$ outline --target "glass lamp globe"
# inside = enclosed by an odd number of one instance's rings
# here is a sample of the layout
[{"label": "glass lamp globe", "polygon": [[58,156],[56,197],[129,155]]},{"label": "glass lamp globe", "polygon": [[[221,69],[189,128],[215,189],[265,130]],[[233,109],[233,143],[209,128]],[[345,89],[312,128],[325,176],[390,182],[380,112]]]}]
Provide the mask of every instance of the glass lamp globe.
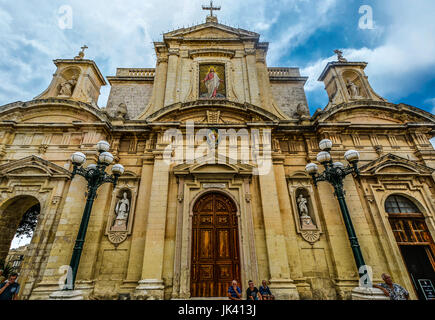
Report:
[{"label": "glass lamp globe", "polygon": [[99,141],[97,144],[97,150],[100,152],[108,152],[110,149],[110,144],[106,141],[102,140],[104,141]]},{"label": "glass lamp globe", "polygon": [[345,166],[344,165],[342,162],[334,162],[333,165],[334,168],[339,168],[344,169]]},{"label": "glass lamp globe", "polygon": [[322,151],[329,150],[332,148],[333,144],[333,142],[332,141],[328,139],[325,139],[321,141],[320,140],[319,147]]},{"label": "glass lamp globe", "polygon": [[100,162],[106,165],[110,165],[113,161],[114,159],[113,155],[108,152],[104,152],[100,154],[99,159]]},{"label": "glass lamp globe", "polygon": [[79,166],[83,165],[86,161],[86,157],[83,153],[79,152],[75,152],[71,157],[72,163]]},{"label": "glass lamp globe", "polygon": [[91,164],[87,166],[87,169],[90,170],[96,170],[97,169],[97,165],[95,164]]},{"label": "glass lamp globe", "polygon": [[314,163],[311,163],[307,164],[305,169],[308,174],[316,174],[318,171],[318,166]]},{"label": "glass lamp globe", "polygon": [[124,172],[125,171],[124,167],[120,164],[115,164],[112,168],[112,173],[115,175],[121,176]]},{"label": "glass lamp globe", "polygon": [[329,152],[323,151],[321,152],[317,155],[317,161],[321,163],[323,163],[327,162],[331,160],[331,156]]},{"label": "glass lamp globe", "polygon": [[356,162],[359,161],[360,157],[360,155],[358,151],[354,150],[350,150],[346,152],[344,156],[346,160],[350,163]]}]

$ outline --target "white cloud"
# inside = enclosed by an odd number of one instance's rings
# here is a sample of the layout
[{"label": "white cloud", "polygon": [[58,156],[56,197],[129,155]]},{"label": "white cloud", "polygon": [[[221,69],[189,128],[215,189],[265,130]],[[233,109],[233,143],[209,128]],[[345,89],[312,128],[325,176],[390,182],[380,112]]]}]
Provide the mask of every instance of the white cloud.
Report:
[{"label": "white cloud", "polygon": [[[378,7],[377,10],[387,10],[392,20],[387,27],[383,27],[385,40],[382,44],[372,49],[368,48],[343,48],[344,56],[351,61],[362,61],[369,62],[366,70],[375,91],[384,96],[393,95],[398,99],[418,90],[427,73],[435,67],[435,43],[432,38],[435,33],[435,22],[433,18],[433,12],[435,12],[435,2],[428,0],[415,1],[411,4],[405,0],[388,0],[383,3],[383,7]],[[323,89],[323,84],[315,83],[317,79],[327,62],[336,58],[332,56],[311,63],[303,69],[302,73],[311,76],[307,86],[307,90],[316,90]]]},{"label": "white cloud", "polygon": [[434,115],[435,113],[435,98],[432,98],[425,100],[425,103],[429,105],[432,109],[431,113],[432,112]]},{"label": "white cloud", "polygon": [[[207,12],[200,10],[204,0],[172,0],[168,1],[154,0],[113,0],[109,3],[105,0],[54,0],[47,2],[37,2],[25,0],[0,0],[0,88],[0,105],[18,100],[29,100],[41,93],[49,84],[55,67],[51,63],[52,59],[74,57],[84,43],[89,46],[85,57],[94,59],[104,75],[114,75],[117,67],[152,67],[156,64],[152,41],[161,41],[162,33],[176,28],[204,22]],[[374,48],[345,48],[344,52],[349,60],[363,60],[369,62],[367,71],[374,88],[384,95],[393,92],[401,92],[405,95],[419,86],[419,78],[424,71],[435,65],[435,43],[433,39],[435,24],[432,19],[435,3],[430,0],[421,0],[411,4],[405,0],[389,0],[374,8],[377,29],[369,31],[373,39],[386,38],[382,44]],[[217,13],[220,22],[262,33],[262,40],[270,42],[268,65],[280,65],[292,49],[304,43],[309,37],[334,23],[337,10],[347,2],[342,0],[275,0],[271,1],[257,0],[236,1],[230,0],[221,0],[215,3],[222,6],[222,11]],[[327,62],[335,59],[332,55],[309,64],[300,72],[310,77],[306,88],[310,91],[323,90],[323,84],[317,83],[317,79]],[[58,8],[66,4],[73,8],[73,30],[63,30],[58,27]],[[392,19],[391,25],[376,18],[380,10],[389,12]],[[102,88],[101,105],[105,105],[110,88]]]}]

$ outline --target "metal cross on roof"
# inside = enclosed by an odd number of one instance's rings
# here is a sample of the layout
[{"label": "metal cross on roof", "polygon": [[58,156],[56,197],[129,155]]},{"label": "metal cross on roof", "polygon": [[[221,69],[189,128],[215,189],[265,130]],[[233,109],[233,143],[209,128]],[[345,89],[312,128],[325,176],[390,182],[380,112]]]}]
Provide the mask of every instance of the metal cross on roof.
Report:
[{"label": "metal cross on roof", "polygon": [[221,9],[220,5],[219,7],[214,7],[213,4],[213,0],[210,1],[210,6],[204,6],[203,4],[202,9],[205,10],[210,10],[210,16],[213,17],[213,13],[214,9],[216,11],[222,10]]}]

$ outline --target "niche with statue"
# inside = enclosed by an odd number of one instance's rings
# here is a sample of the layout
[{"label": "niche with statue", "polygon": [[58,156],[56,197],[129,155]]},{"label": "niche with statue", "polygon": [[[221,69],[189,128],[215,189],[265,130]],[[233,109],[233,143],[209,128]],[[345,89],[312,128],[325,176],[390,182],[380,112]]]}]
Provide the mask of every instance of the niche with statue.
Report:
[{"label": "niche with statue", "polygon": [[112,225],[110,231],[127,231],[128,221],[131,210],[131,191],[128,189],[124,189],[119,192],[114,210],[114,217]]},{"label": "niche with statue", "polygon": [[342,76],[345,82],[346,87],[349,95],[351,99],[362,99],[367,97],[366,91],[365,90],[364,85],[359,74],[354,71],[348,70],[343,72]]},{"label": "niche with statue", "polygon": [[108,218],[106,233],[110,242],[117,246],[124,242],[132,232],[132,228],[136,195],[137,187],[136,182],[128,181],[131,177],[127,176],[121,178],[117,187],[113,192],[113,195]]},{"label": "niche with statue", "polygon": [[296,201],[300,222],[300,226],[301,230],[317,230],[317,223],[315,219],[314,211],[311,199],[308,191],[303,188],[299,188],[296,192]]},{"label": "niche with statue", "polygon": [[68,98],[72,97],[80,75],[80,69],[78,68],[68,68],[62,72],[59,78],[58,91],[58,97],[63,98]]}]

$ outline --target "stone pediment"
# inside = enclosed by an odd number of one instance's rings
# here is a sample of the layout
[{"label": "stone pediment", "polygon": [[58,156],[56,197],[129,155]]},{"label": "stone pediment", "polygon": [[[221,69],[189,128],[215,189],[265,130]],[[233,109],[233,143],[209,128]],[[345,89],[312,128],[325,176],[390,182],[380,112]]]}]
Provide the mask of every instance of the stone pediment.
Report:
[{"label": "stone pediment", "polygon": [[[193,121],[202,123],[237,124],[243,124],[247,122],[268,122],[273,123],[281,120],[277,116],[264,109],[247,103],[243,104],[221,99],[209,100],[200,99],[200,100],[184,103],[177,103],[161,109],[147,117],[148,122],[173,122],[175,121],[183,123],[187,121]],[[213,113],[218,113],[218,116],[213,117]],[[212,123],[211,118],[215,118]]]},{"label": "stone pediment", "polygon": [[176,175],[183,176],[189,175],[200,176],[207,176],[209,175],[215,178],[239,175],[243,175],[248,176],[252,175],[254,168],[252,165],[239,162],[233,160],[227,157],[218,155],[214,156],[206,156],[196,161],[192,164],[181,164],[174,167],[173,171]]},{"label": "stone pediment", "polygon": [[172,31],[164,34],[164,40],[208,40],[212,39],[215,40],[242,40],[250,39],[252,40],[259,39],[260,35],[254,32],[252,32],[242,29],[238,28],[234,28],[221,24],[213,22],[209,22],[207,23],[187,28],[183,28]]},{"label": "stone pediment", "polygon": [[418,164],[414,161],[406,159],[390,153],[385,155],[380,158],[365,165],[360,168],[361,175],[431,175],[435,170],[427,166]]},{"label": "stone pediment", "polygon": [[67,170],[53,163],[33,155],[19,160],[14,160],[0,166],[0,177],[5,177],[10,178],[17,177],[15,178],[38,177],[61,178],[68,179],[71,177],[71,173]]}]

